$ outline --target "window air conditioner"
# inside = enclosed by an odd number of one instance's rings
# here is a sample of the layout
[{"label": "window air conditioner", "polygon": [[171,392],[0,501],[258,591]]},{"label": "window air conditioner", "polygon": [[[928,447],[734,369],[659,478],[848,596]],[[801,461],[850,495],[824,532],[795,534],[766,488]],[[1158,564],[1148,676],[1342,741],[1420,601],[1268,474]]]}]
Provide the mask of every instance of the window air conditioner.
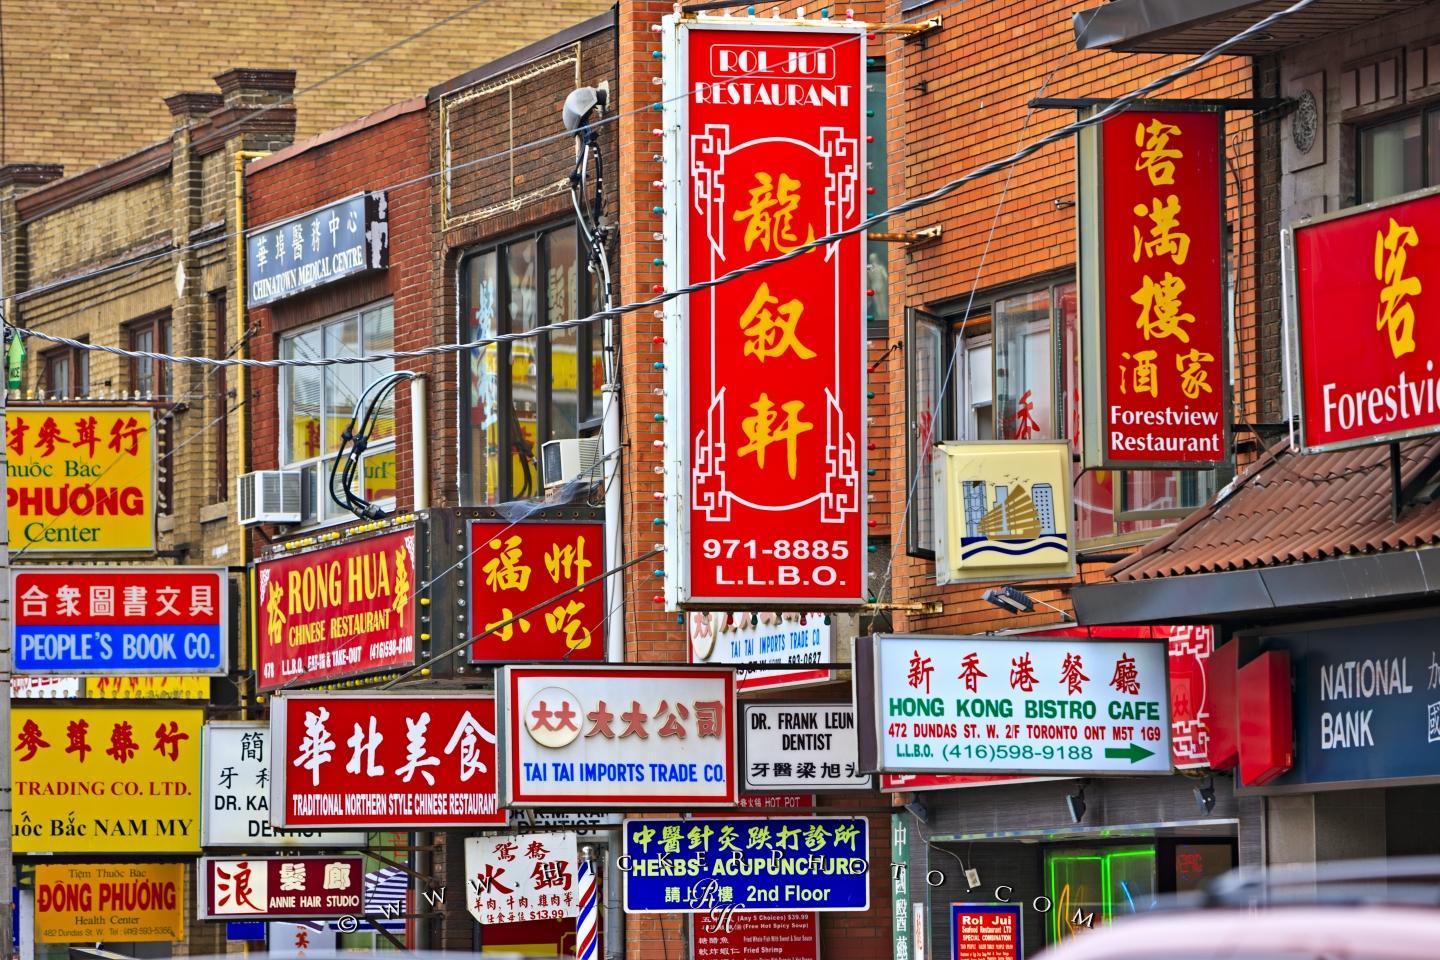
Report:
[{"label": "window air conditioner", "polygon": [[582,477],[594,480],[599,476],[596,467],[602,456],[602,442],[600,436],[593,437],[560,439],[545,442],[541,448],[541,470],[544,487],[548,490]]},{"label": "window air conditioner", "polygon": [[243,526],[262,524],[294,524],[302,521],[304,506],[302,495],[302,470],[262,470],[241,475],[237,478],[238,522]]}]

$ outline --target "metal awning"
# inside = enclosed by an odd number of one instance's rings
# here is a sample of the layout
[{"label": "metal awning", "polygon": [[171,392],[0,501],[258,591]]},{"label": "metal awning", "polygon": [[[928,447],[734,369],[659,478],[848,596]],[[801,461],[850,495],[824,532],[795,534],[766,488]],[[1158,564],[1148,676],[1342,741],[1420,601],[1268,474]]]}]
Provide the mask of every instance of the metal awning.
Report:
[{"label": "metal awning", "polygon": [[[1291,6],[1294,0],[1114,0],[1104,5],[1075,13],[1073,19],[1078,48],[1153,53],[1201,53],[1270,15]],[[1260,55],[1274,52],[1339,31],[1351,29],[1424,4],[1429,0],[1318,0],[1304,10],[1280,21],[1272,29],[1230,49],[1234,55]]]}]

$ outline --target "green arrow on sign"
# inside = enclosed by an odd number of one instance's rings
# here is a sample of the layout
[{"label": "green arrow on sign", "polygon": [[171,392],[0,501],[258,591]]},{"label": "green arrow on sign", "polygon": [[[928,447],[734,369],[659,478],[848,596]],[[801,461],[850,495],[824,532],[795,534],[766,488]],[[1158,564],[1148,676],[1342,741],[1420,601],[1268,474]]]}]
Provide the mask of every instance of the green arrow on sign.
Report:
[{"label": "green arrow on sign", "polygon": [[1137,743],[1132,742],[1128,746],[1121,748],[1105,747],[1105,758],[1110,759],[1129,759],[1132,765],[1155,754],[1153,752],[1142,747]]}]

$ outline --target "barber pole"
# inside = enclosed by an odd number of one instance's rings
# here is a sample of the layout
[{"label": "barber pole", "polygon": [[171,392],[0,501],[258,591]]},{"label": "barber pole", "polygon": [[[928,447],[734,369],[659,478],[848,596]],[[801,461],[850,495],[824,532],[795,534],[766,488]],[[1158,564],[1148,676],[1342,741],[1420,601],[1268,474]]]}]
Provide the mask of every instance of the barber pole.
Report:
[{"label": "barber pole", "polygon": [[578,909],[576,920],[577,945],[576,950],[577,960],[596,960],[598,947],[596,901],[597,897],[595,877],[591,858],[592,848],[586,847],[581,850],[581,857],[577,869],[577,887]]}]

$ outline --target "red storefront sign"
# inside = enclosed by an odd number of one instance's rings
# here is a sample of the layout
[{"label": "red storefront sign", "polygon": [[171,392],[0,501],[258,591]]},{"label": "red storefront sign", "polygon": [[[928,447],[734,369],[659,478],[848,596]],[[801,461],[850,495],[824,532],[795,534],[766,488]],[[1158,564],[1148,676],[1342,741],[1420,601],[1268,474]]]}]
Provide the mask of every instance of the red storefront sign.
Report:
[{"label": "red storefront sign", "polygon": [[360,857],[331,856],[222,859],[202,858],[199,869],[203,892],[201,919],[323,919],[362,915],[363,911],[364,860]]},{"label": "red storefront sign", "polygon": [[507,819],[497,800],[497,757],[495,743],[495,701],[486,695],[431,693],[423,695],[352,694],[330,692],[280,695],[271,701],[271,744],[276,753],[273,765],[271,811],[277,825],[289,828],[364,828],[397,830],[504,825]]},{"label": "red storefront sign", "polygon": [[880,790],[890,792],[914,792],[927,790],[950,789],[1006,783],[1035,782],[1057,778],[1019,776],[1015,775],[958,775],[936,774],[880,774]]},{"label": "red storefront sign", "polygon": [[[858,605],[866,598],[864,484],[865,417],[863,236],[856,235],[675,302],[669,313],[666,396],[671,454],[666,472],[674,506],[669,527],[676,567],[667,580],[671,601],[682,606],[735,610],[780,605],[794,609]],[[861,25],[816,29],[778,22],[740,30],[691,22],[679,26],[682,55],[666,62],[681,131],[671,141],[671,181],[682,194],[667,217],[666,234],[676,238],[668,258],[679,265],[667,275],[678,284],[710,280],[860,222],[865,194],[865,50]]]},{"label": "red storefront sign", "polygon": [[1223,298],[1221,219],[1224,205],[1221,114],[1211,111],[1128,111],[1103,122],[1100,133],[1100,275],[1102,315],[1101,417],[1096,436],[1103,439],[1100,465],[1126,467],[1194,467],[1224,463],[1228,457],[1228,350]]},{"label": "red storefront sign", "polygon": [[257,672],[261,691],[297,683],[315,683],[413,665],[415,661],[415,531],[410,529],[258,563],[253,570],[258,608],[255,616]]},{"label": "red storefront sign", "polygon": [[[471,659],[478,662],[599,661],[605,660],[605,606],[603,572],[605,561],[603,523],[513,523],[497,520],[470,523],[470,597]],[[513,618],[543,603],[542,609],[517,620]]]},{"label": "red storefront sign", "polygon": [[1440,255],[1440,193],[1319,218],[1286,230],[1293,250],[1292,309],[1299,350],[1302,448],[1311,451],[1359,446],[1436,432],[1440,427],[1440,339],[1429,323],[1440,302]]}]

